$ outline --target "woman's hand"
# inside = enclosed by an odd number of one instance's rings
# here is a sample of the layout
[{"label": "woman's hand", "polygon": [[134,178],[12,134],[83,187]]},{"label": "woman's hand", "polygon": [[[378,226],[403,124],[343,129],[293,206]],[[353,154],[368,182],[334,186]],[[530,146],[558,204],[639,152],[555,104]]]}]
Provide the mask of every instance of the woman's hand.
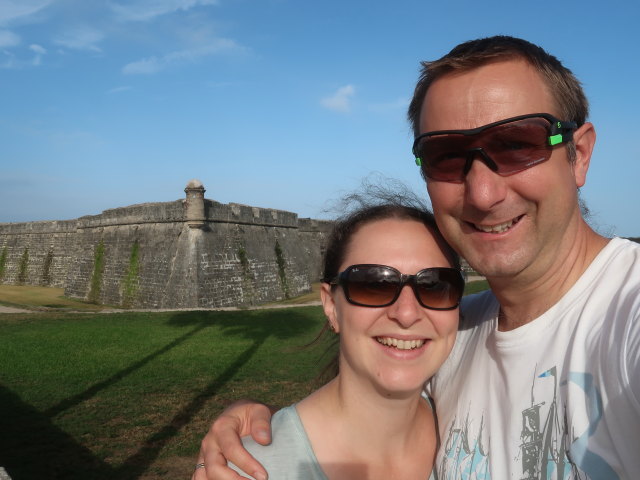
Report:
[{"label": "woman's hand", "polygon": [[192,480],[238,480],[243,478],[227,466],[227,460],[235,464],[238,468],[247,473],[257,480],[265,480],[269,477],[262,465],[249,454],[243,447],[240,437],[251,435],[255,441],[263,445],[268,445],[271,441],[270,420],[273,412],[266,405],[247,400],[241,400],[229,406],[213,423],[209,431],[202,440],[196,468],[192,476]]}]

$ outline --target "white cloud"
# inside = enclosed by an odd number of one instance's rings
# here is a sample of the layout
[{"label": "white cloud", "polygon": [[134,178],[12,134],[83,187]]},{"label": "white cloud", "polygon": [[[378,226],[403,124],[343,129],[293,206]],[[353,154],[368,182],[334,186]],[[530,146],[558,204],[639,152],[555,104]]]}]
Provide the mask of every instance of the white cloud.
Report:
[{"label": "white cloud", "polygon": [[19,44],[21,40],[19,36],[10,31],[6,30],[0,30],[0,48],[12,47]]},{"label": "white cloud", "polygon": [[43,55],[47,53],[46,49],[41,46],[36,44],[33,44],[29,46],[29,49],[36,53],[38,55]]},{"label": "white cloud", "polygon": [[181,10],[185,11],[198,6],[216,5],[218,0],[137,0],[130,1],[125,5],[118,3],[113,3],[109,5],[119,18],[126,21],[147,21],[161,15]]},{"label": "white cloud", "polygon": [[123,67],[122,73],[129,75],[144,74],[151,74],[156,73],[162,70],[166,67],[166,62],[161,57],[160,59],[154,56],[145,59],[139,60],[128,64]]},{"label": "white cloud", "polygon": [[32,65],[37,66],[39,66],[41,63],[42,56],[46,54],[47,53],[46,49],[41,46],[36,44],[29,45],[29,49],[33,51],[35,55],[32,61]]},{"label": "white cloud", "polygon": [[330,110],[346,113],[350,111],[351,107],[351,99],[355,93],[355,87],[352,85],[345,85],[347,86],[340,87],[334,94],[324,98],[320,102],[322,106]]},{"label": "white cloud", "polygon": [[38,66],[41,64],[42,56],[48,52],[42,46],[35,44],[31,44],[28,48],[35,54],[31,60],[21,59],[11,52],[7,50],[2,50],[4,57],[4,61],[0,60],[0,68],[5,69],[20,69],[32,66]]},{"label": "white cloud", "polygon": [[130,63],[123,67],[122,72],[127,75],[144,74],[153,74],[161,71],[167,68],[181,64],[195,62],[200,58],[224,52],[243,49],[232,40],[226,39],[217,39],[212,42],[202,47],[172,52],[161,57],[153,56]]},{"label": "white cloud", "polygon": [[25,18],[38,12],[51,4],[55,0],[0,0],[0,25],[6,24],[12,21]]},{"label": "white cloud", "polygon": [[100,42],[104,37],[103,33],[95,29],[88,27],[79,27],[68,31],[54,39],[55,44],[71,49],[97,52],[101,52],[101,49],[96,44]]}]

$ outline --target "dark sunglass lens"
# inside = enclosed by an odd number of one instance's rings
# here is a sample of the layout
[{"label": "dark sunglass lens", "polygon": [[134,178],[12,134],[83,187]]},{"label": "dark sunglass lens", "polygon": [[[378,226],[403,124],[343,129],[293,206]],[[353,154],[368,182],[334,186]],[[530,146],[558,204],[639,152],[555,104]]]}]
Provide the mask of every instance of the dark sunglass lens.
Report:
[{"label": "dark sunglass lens", "polygon": [[380,266],[355,266],[349,273],[347,280],[347,292],[350,300],[359,304],[367,306],[380,306],[388,304],[394,299],[398,288],[399,278],[398,273],[388,267]]},{"label": "dark sunglass lens", "polygon": [[466,160],[467,139],[461,135],[436,135],[423,138],[419,144],[417,150],[419,155],[422,160],[422,166],[425,176],[434,180],[447,181],[457,181],[462,179],[464,175],[463,172]]},{"label": "dark sunglass lens", "polygon": [[455,308],[458,304],[462,295],[462,291],[464,287],[463,281],[458,271],[450,268],[432,268],[420,272],[416,279],[417,290],[420,300],[424,306],[436,309],[448,309]]},{"label": "dark sunglass lens", "polygon": [[549,124],[544,118],[529,118],[497,126],[484,132],[483,149],[498,166],[498,174],[508,174],[518,172],[550,159],[552,150],[548,143],[549,129]]}]

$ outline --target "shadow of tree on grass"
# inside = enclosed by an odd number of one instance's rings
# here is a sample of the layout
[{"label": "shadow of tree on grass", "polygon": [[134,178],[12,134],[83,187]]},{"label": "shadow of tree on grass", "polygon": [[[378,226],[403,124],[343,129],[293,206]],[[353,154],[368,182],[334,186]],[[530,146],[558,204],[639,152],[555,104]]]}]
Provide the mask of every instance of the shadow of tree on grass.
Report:
[{"label": "shadow of tree on grass", "polygon": [[[252,312],[228,312],[228,316],[216,312],[183,312],[173,315],[167,323],[174,326],[194,327],[167,344],[106,379],[96,383],[77,395],[72,396],[41,412],[22,401],[19,396],[0,385],[0,463],[14,480],[57,479],[135,479],[145,473],[157,458],[161,451],[202,409],[207,401],[221,391],[225,386],[256,353],[269,337],[284,339],[301,335],[312,327],[303,309],[261,311],[259,316]],[[61,413],[96,396],[100,392],[140,369],[162,355],[172,350],[205,329],[214,325],[221,328],[224,336],[234,336],[251,340],[250,345],[236,356],[230,364],[183,407],[164,425],[146,439],[137,451],[118,466],[109,465],[72,437],[53,424],[52,419]]]},{"label": "shadow of tree on grass", "polygon": [[0,385],[0,463],[14,480],[47,479],[113,478],[113,469],[72,437],[54,425],[50,418],[22,401],[19,396]]},{"label": "shadow of tree on grass", "polygon": [[[268,338],[272,336],[281,339],[291,338],[306,332],[309,328],[310,324],[304,321],[301,313],[294,313],[289,310],[274,310],[268,312],[262,311],[257,320],[251,312],[235,312],[228,318],[216,319],[215,324],[223,329],[223,334],[227,336],[243,337],[254,341],[249,347],[238,355],[230,365],[173,417],[171,421],[147,440],[140,450],[126,460],[118,469],[118,478],[127,479],[133,479],[145,472],[158,456],[162,448],[167,445],[169,441],[179,433],[180,429],[187,425],[204,406],[206,401],[221,391],[224,387],[255,354]],[[193,316],[179,314],[171,318],[169,324],[180,325],[202,324],[193,320]],[[274,323],[285,322],[286,328],[274,328]],[[207,322],[207,314],[203,313],[202,322]]]}]

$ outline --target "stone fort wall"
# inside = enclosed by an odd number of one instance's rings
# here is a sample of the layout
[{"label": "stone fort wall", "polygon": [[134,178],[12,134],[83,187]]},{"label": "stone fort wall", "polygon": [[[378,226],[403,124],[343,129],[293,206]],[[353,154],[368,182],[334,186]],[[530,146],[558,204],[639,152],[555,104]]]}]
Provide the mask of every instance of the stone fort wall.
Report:
[{"label": "stone fort wall", "polygon": [[187,199],[171,202],[149,203],[107,210],[98,215],[81,217],[75,220],[0,224],[0,283],[62,287],[66,296],[109,305],[150,308],[204,308],[253,305],[294,296],[310,291],[311,283],[319,279],[324,245],[332,222],[299,218],[295,213],[235,204],[223,204],[204,198],[204,187],[197,181],[190,181],[185,190]]}]

